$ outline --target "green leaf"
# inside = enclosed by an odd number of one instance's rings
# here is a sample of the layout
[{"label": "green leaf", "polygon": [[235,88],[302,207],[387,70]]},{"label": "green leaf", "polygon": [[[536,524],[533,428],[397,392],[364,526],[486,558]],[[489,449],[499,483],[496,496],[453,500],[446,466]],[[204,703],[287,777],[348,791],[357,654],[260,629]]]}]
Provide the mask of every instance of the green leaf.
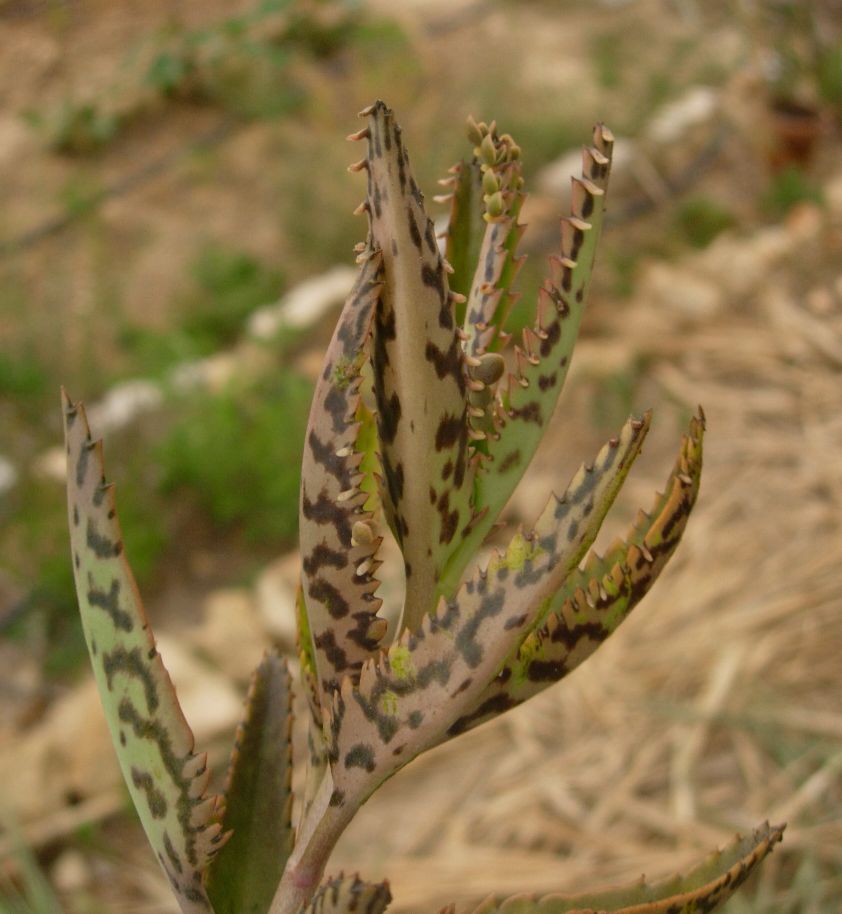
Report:
[{"label": "green leaf", "polygon": [[158,651],[125,554],[112,485],[105,483],[102,442],[92,440],[83,405],[74,405],[63,392],[63,409],[67,449],[69,522],[75,578],[84,632],[108,725],[128,789],[149,840],[185,914],[205,914],[211,908],[201,882],[207,863],[225,842],[220,826],[215,820],[219,811],[219,798],[204,795],[210,775],[205,756],[194,754],[194,740]]},{"label": "green leaf", "polygon": [[341,875],[327,879],[319,888],[301,914],[382,914],[392,899],[388,882],[375,884],[363,882],[357,875],[348,876]]},{"label": "green leaf", "polygon": [[769,826],[767,822],[746,838],[737,837],[727,848],[715,852],[685,876],[675,876],[650,885],[643,880],[629,887],[599,893],[574,896],[548,895],[541,897],[533,895],[516,895],[507,899],[489,898],[474,910],[472,914],[709,914],[728,899],[781,840],[785,826]]},{"label": "green leaf", "polygon": [[499,350],[509,338],[505,331],[505,322],[515,297],[510,291],[524,258],[516,256],[517,247],[526,227],[517,222],[525,198],[519,149],[509,135],[498,136],[494,123],[488,128],[483,124],[477,128],[486,135],[480,148],[475,149],[475,155],[485,157],[481,167],[484,190],[492,192],[484,194],[481,204],[485,229],[468,298],[463,329],[467,335],[466,349],[469,354],[475,356],[489,350]]},{"label": "green leaf", "polygon": [[293,846],[294,836],[290,820],[292,801],[291,783],[292,771],[291,727],[292,718],[290,677],[286,662],[273,652],[266,655],[254,673],[248,694],[244,718],[237,731],[225,791],[225,813],[222,824],[226,831],[233,830],[230,840],[208,867],[207,891],[217,914],[266,914]]},{"label": "green leaf", "polygon": [[555,592],[591,544],[606,513],[641,446],[649,426],[649,416],[641,420],[630,419],[619,436],[604,446],[593,464],[581,467],[560,499],[553,494],[530,535],[515,534],[505,555],[497,555],[487,567],[465,583],[450,602],[442,600],[436,613],[428,615],[417,632],[406,631],[388,651],[364,664],[357,687],[347,678],[329,710],[330,757],[335,789],[333,806],[359,805],[387,778],[421,752],[445,739],[451,726],[487,687],[513,648],[531,628],[544,601]]},{"label": "green leaf", "polygon": [[363,490],[364,473],[359,469],[363,455],[356,449],[359,426],[355,420],[360,402],[361,371],[369,353],[372,320],[383,280],[381,254],[363,253],[360,274],[345,304],[331,342],[315,390],[306,435],[302,472],[300,514],[300,548],[302,559],[302,581],[311,641],[305,648],[314,661],[320,692],[325,695],[337,688],[342,675],[357,676],[363,661],[376,651],[387,623],[376,616],[380,603],[376,596],[376,553],[382,538],[374,533],[372,514],[364,509],[369,495]]},{"label": "green leaf", "polygon": [[472,728],[523,702],[560,680],[584,661],[610,636],[646,594],[677,547],[697,497],[701,473],[704,421],[702,415],[692,418],[688,434],[683,437],[677,460],[662,495],[657,495],[651,513],[641,512],[625,539],[618,539],[602,558],[591,552],[583,569],[574,569],[557,593],[547,599],[539,614],[539,622],[507,660],[498,674],[468,712],[455,722],[450,732],[455,734]]},{"label": "green leaf", "polygon": [[515,349],[515,372],[510,374],[499,398],[497,432],[487,440],[487,458],[475,475],[474,509],[478,519],[451,555],[440,584],[441,592],[448,595],[453,593],[470,558],[487,535],[535,452],[553,412],[566,375],[577,335],[593,265],[596,245],[603,220],[605,195],[609,176],[613,138],[606,126],[598,125],[594,132],[594,146],[583,150],[583,178],[573,180],[572,215],[562,221],[561,255],[551,259],[552,275],[540,292],[535,327],[524,331],[521,346]]},{"label": "green leaf", "polygon": [[380,444],[388,513],[404,557],[406,584],[404,625],[414,630],[435,605],[439,575],[462,530],[470,523],[471,470],[468,460],[467,396],[463,353],[454,316],[444,261],[439,252],[434,228],[426,213],[422,195],[412,175],[400,131],[391,112],[381,101],[362,112],[369,124],[354,137],[368,140],[368,154],[356,167],[368,174],[367,210],[372,244],[383,254],[384,278],[374,329],[373,364]]},{"label": "green leaf", "polygon": [[303,796],[304,811],[308,809],[318,789],[327,768],[327,749],[324,734],[322,730],[323,720],[320,695],[313,653],[313,648],[302,588],[299,584],[296,594],[296,615],[299,664],[299,675],[310,713],[309,725],[307,729],[308,743],[308,759]]},{"label": "green leaf", "polygon": [[[486,227],[483,217],[482,188],[482,177],[479,162],[475,157],[471,162],[460,162],[451,169],[451,177],[440,182],[450,189],[451,193],[435,199],[450,200],[450,211],[446,242],[446,257],[454,271],[448,279],[451,291],[467,297],[470,291]],[[460,307],[461,314],[457,314],[457,321],[461,324],[464,317],[465,307]]]}]

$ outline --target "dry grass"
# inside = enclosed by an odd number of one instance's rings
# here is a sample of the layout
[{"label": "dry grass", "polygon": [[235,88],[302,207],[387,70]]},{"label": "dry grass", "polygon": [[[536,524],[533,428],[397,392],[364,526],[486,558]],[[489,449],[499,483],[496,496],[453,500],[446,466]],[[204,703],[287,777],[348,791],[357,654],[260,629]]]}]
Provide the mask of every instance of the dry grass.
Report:
[{"label": "dry grass", "polygon": [[[842,718],[839,658],[842,654],[842,410],[839,368],[811,345],[793,359],[793,345],[809,336],[810,314],[795,304],[785,325],[772,316],[771,288],[782,289],[781,276],[772,272],[746,299],[694,328],[644,299],[630,305],[624,347],[651,356],[664,440],[670,438],[670,403],[703,403],[709,420],[702,493],[677,556],[644,604],[596,656],[567,680],[506,717],[422,759],[373,799],[340,847],[337,864],[362,867],[368,876],[389,875],[399,910],[422,910],[495,892],[571,890],[679,869],[764,819],[789,822],[784,844],[764,866],[751,911],[764,911],[767,894],[775,892],[768,911],[831,911],[842,899]],[[793,246],[778,273],[791,273],[794,259],[834,230],[807,212],[808,226],[792,224]],[[810,893],[787,895],[787,888],[807,871]],[[831,337],[841,329],[842,301],[824,327]],[[629,481],[643,505],[652,483]],[[669,459],[657,440],[652,450],[664,453],[659,476]]]},{"label": "dry grass", "polygon": [[[643,356],[648,362],[634,408],[656,407],[657,423],[647,446],[646,465],[626,486],[633,502],[644,505],[668,469],[684,416],[702,402],[709,420],[702,493],[678,553],[646,601],[596,656],[566,681],[518,710],[418,760],[371,799],[342,841],[330,870],[357,868],[367,878],[390,878],[396,911],[432,911],[448,901],[465,902],[493,892],[574,890],[682,869],[733,835],[766,819],[789,822],[785,840],[730,911],[813,914],[842,910],[842,456],[842,289],[837,278],[842,224],[842,181],[836,179],[836,203],[829,216],[805,210],[781,230],[782,254],[744,281],[746,261],[725,256],[707,278],[723,294],[720,309],[706,317],[673,310],[644,283],[631,302],[594,302],[605,329],[599,342],[585,339],[574,361],[571,397],[557,434],[539,454],[534,498],[598,443],[590,404],[606,364],[623,372]],[[113,817],[91,854],[97,890],[72,903],[72,910],[175,911],[139,830]],[[32,839],[57,850],[82,820],[112,816],[122,800],[111,781],[107,792],[55,813]],[[131,198],[124,208],[136,208],[158,225],[151,264],[160,270],[168,240],[150,200]],[[53,197],[33,194],[24,180],[9,213],[42,216]],[[238,234],[255,230],[217,189],[212,197]],[[542,80],[560,74],[555,41],[548,55],[534,55],[527,76],[543,61]],[[740,252],[756,256],[770,238],[766,229],[747,239]],[[183,199],[173,192],[169,217],[181,233]],[[433,92],[418,103],[422,110],[452,107]],[[275,234],[267,228],[256,232],[260,248],[275,251]],[[699,254],[675,266],[674,280],[699,267]],[[450,64],[434,58],[446,77],[466,63],[454,54]],[[600,16],[575,3],[572,15],[601,24]],[[736,197],[743,176],[730,170],[723,176]],[[729,153],[733,162],[750,146],[743,136]],[[662,3],[634,4],[660,18]],[[133,282],[131,294],[150,298],[143,282]],[[251,158],[263,168],[262,138]],[[61,165],[50,174],[57,185],[68,167]],[[499,11],[487,28],[509,22]]]}]

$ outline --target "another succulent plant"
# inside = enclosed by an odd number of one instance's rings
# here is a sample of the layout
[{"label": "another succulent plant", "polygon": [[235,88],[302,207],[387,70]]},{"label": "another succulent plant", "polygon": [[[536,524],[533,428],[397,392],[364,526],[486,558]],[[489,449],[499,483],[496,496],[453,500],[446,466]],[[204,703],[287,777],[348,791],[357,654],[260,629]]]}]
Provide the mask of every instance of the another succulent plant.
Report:
[{"label": "another succulent plant", "polygon": [[[86,638],[123,773],[150,842],[185,913],[252,914],[365,910],[378,914],[390,900],[388,888],[343,876],[320,884],[333,845],[361,805],[388,778],[422,752],[519,704],[558,680],[589,656],[641,600],[677,546],[698,491],[704,423],[702,412],[691,420],[663,493],[603,555],[587,553],[649,430],[650,415],[630,419],[546,506],[528,532],[519,532],[481,568],[469,569],[546,431],[569,365],[602,223],[612,150],[611,131],[599,124],[583,156],[583,175],[573,180],[572,214],[561,222],[561,250],[540,293],[533,325],[506,357],[506,318],[513,304],[523,186],[518,146],[494,126],[469,122],[474,158],[455,167],[449,179],[451,211],[444,256],[391,111],[381,101],[362,112],[368,124],[351,139],[368,141],[367,155],[351,169],[367,175],[368,239],[358,247],[359,277],[343,309],[316,387],[305,444],[300,503],[301,587],[297,601],[301,681],[310,705],[308,773],[300,823],[291,829],[291,684],[285,661],[270,653],[255,672],[223,799],[205,796],[209,775],[204,754],[199,756],[151,634],[123,549],[112,489],[104,480],[101,442],[93,442],[83,408],[64,397],[72,552]],[[763,826],[682,878],[593,896],[489,899],[476,913],[551,914],[597,911],[687,914],[710,911],[734,890],[781,837],[782,827]],[[376,595],[382,525],[387,523],[403,554],[407,593],[397,631],[391,638]]]}]

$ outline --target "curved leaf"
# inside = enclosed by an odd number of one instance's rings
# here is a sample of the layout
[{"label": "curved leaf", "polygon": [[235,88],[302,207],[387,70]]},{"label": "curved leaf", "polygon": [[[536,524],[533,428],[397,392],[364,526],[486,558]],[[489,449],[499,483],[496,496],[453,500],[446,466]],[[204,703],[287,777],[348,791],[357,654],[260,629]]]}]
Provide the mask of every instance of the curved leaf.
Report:
[{"label": "curved leaf", "polygon": [[194,754],[194,740],[156,646],[130,567],[125,557],[112,486],[105,481],[102,442],[92,440],[83,405],[74,405],[62,391],[68,474],[68,504],[73,564],[84,632],[107,721],[126,783],[149,840],[185,914],[211,910],[201,879],[207,864],[225,841],[219,824],[214,821],[220,811],[220,799],[204,795],[210,775],[205,756]]},{"label": "curved leaf", "polygon": [[307,907],[303,909],[302,914],[382,914],[392,899],[388,882],[375,884],[363,882],[357,875],[348,876],[341,875],[327,879],[319,888]]},{"label": "curved leaf", "polygon": [[275,652],[266,655],[253,674],[243,720],[238,728],[225,789],[226,809],[222,824],[232,835],[223,849],[210,863],[207,875],[207,891],[217,914],[266,914],[282,874],[284,865],[292,850],[294,837],[290,819],[292,803],[292,753],[291,740],[292,718],[290,675],[286,663]]},{"label": "curved leaf", "polygon": [[360,398],[361,372],[369,352],[371,328],[382,283],[382,259],[379,253],[364,252],[360,273],[344,307],[326,355],[324,367],[316,386],[306,434],[302,472],[300,510],[300,548],[302,559],[302,583],[312,644],[302,646],[313,659],[322,696],[337,688],[342,675],[357,676],[364,660],[377,649],[387,623],[376,615],[381,602],[376,597],[376,553],[381,541],[372,528],[372,514],[365,510],[367,496],[361,485],[365,474],[359,470],[363,455],[356,448],[358,425],[355,420]]},{"label": "curved leaf", "polygon": [[679,454],[662,495],[657,495],[651,513],[641,512],[625,539],[618,539],[601,559],[592,552],[583,569],[576,568],[540,611],[539,618],[544,620],[527,636],[474,705],[454,723],[449,732],[453,735],[472,728],[518,705],[564,677],[590,656],[629,614],[646,594],[677,547],[698,494],[702,463],[703,418],[701,414],[691,420],[688,434],[682,438]]},{"label": "curved leaf", "polygon": [[734,842],[723,850],[715,852],[685,876],[675,876],[651,885],[643,881],[629,887],[599,893],[574,896],[548,895],[541,897],[530,895],[517,895],[506,899],[488,898],[472,914],[708,914],[729,898],[782,838],[785,826],[769,826],[767,822],[746,838],[737,837]]},{"label": "curved leaf", "polygon": [[327,768],[327,749],[322,726],[321,702],[312,645],[302,587],[298,586],[295,601],[299,665],[299,676],[310,713],[309,724],[307,728],[308,750],[308,757],[303,796],[303,805],[306,812],[314,798]]},{"label": "curved leaf", "polygon": [[329,750],[335,790],[333,806],[360,805],[380,783],[425,749],[441,741],[464,707],[470,707],[491,681],[515,645],[533,625],[543,601],[557,589],[588,548],[644,440],[650,422],[648,417],[627,422],[619,436],[608,441],[593,464],[581,467],[560,499],[553,495],[529,536],[516,533],[505,555],[494,557],[486,569],[464,584],[453,600],[441,602],[436,613],[425,618],[418,632],[407,632],[385,653],[364,665],[357,688],[346,678],[328,713],[325,730],[332,742]]},{"label": "curved leaf", "polygon": [[549,422],[566,376],[577,335],[593,265],[596,245],[602,224],[614,137],[606,127],[598,125],[594,131],[594,145],[583,151],[583,177],[573,180],[572,215],[562,220],[561,255],[551,259],[552,273],[540,294],[535,327],[524,331],[521,346],[515,349],[516,366],[499,398],[496,432],[487,438],[487,457],[475,475],[474,510],[478,520],[452,553],[440,583],[440,589],[446,596],[454,592],[470,558],[487,535],[532,458]]}]

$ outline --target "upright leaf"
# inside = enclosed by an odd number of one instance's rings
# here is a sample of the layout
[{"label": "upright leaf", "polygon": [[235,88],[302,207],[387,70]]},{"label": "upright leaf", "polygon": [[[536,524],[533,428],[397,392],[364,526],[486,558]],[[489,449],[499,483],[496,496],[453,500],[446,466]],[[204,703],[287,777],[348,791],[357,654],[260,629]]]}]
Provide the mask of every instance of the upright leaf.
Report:
[{"label": "upright leaf", "polygon": [[557,592],[547,599],[538,614],[539,622],[505,662],[500,671],[475,702],[450,728],[449,736],[476,726],[519,704],[560,680],[590,656],[620,624],[645,595],[677,547],[698,494],[702,462],[703,419],[701,415],[692,419],[688,434],[683,437],[678,457],[662,495],[657,495],[651,513],[641,512],[625,539],[618,539],[602,558],[591,552],[583,569],[574,569]]},{"label": "upright leaf", "polygon": [[[451,169],[450,177],[440,182],[451,192],[435,198],[439,202],[450,201],[450,210],[446,241],[446,257],[454,271],[449,278],[449,286],[451,290],[466,297],[470,291],[486,225],[483,219],[482,178],[479,162],[475,157],[470,161],[461,161]],[[457,303],[456,315],[457,323],[461,324],[464,319],[465,303]]]},{"label": "upright leaf", "polygon": [[471,476],[468,459],[467,401],[462,349],[455,322],[444,262],[440,255],[433,225],[425,211],[422,195],[410,171],[409,160],[392,113],[381,101],[362,112],[369,124],[354,137],[368,140],[368,154],[356,167],[368,174],[368,195],[364,208],[369,216],[371,244],[383,254],[384,276],[374,329],[373,370],[381,454],[389,516],[403,554],[406,580],[404,625],[417,630],[422,617],[434,608],[438,579],[449,552],[472,517],[470,508]]},{"label": "upright leaf", "polygon": [[515,372],[509,375],[499,399],[497,432],[487,438],[488,458],[476,474],[474,508],[479,519],[451,555],[440,584],[442,593],[448,595],[454,592],[469,559],[488,533],[533,456],[550,420],[568,369],[580,322],[593,265],[596,245],[603,220],[605,196],[609,176],[613,137],[606,127],[599,125],[594,132],[594,146],[584,149],[582,178],[573,180],[572,215],[562,221],[561,255],[551,259],[551,275],[540,293],[535,326],[523,332],[522,345],[515,349]]},{"label": "upright leaf", "polygon": [[307,728],[308,756],[303,798],[303,805],[305,810],[309,807],[318,789],[327,768],[327,748],[322,726],[321,698],[315,664],[314,653],[302,588],[300,585],[296,593],[295,611],[296,617],[299,665],[299,676],[310,713],[309,724]]},{"label": "upright leaf", "polygon": [[216,914],[266,914],[282,874],[284,865],[292,850],[294,837],[290,819],[292,803],[291,781],[292,773],[291,729],[292,719],[290,676],[285,662],[273,652],[266,655],[253,675],[247,699],[244,718],[238,729],[226,783],[223,827],[232,832],[230,840],[208,867],[207,890]]},{"label": "upright leaf", "polygon": [[534,622],[544,600],[557,589],[588,548],[645,438],[650,418],[628,421],[619,436],[608,441],[594,463],[579,469],[561,499],[553,495],[529,536],[515,534],[505,555],[494,557],[486,570],[465,583],[452,600],[440,604],[436,613],[426,616],[419,631],[407,632],[385,653],[364,665],[357,688],[347,678],[334,700],[325,729],[332,739],[330,758],[334,781],[334,806],[360,805],[380,783],[425,749],[441,740],[465,706],[470,706]]},{"label": "upright leaf", "polygon": [[516,895],[506,899],[491,897],[474,910],[471,914],[708,914],[720,906],[735,892],[782,838],[784,826],[769,826],[767,822],[746,838],[737,837],[733,843],[721,851],[716,851],[685,876],[675,876],[651,885],[642,880],[630,887],[576,896],[548,895],[541,897],[533,895]]},{"label": "upright leaf", "polygon": [[505,323],[515,297],[511,288],[524,258],[516,255],[518,244],[526,227],[517,222],[525,198],[519,148],[509,135],[498,136],[495,125],[476,125],[478,144],[474,151],[481,163],[483,194],[482,209],[485,229],[467,302],[464,329],[466,336],[466,350],[472,357],[491,349],[500,349],[509,338],[505,331]]},{"label": "upright leaf", "polygon": [[73,564],[84,632],[105,713],[124,778],[149,840],[185,914],[207,914],[211,907],[202,883],[204,868],[225,842],[220,825],[214,821],[220,810],[220,798],[205,796],[210,775],[205,756],[194,754],[194,740],[158,651],[125,554],[116,509],[113,486],[105,482],[102,441],[93,441],[83,406],[72,403],[63,392],[63,411],[67,450],[68,504]]},{"label": "upright leaf", "polygon": [[362,454],[356,449],[359,424],[356,420],[360,400],[361,371],[369,353],[372,323],[383,279],[381,254],[364,252],[359,277],[346,302],[329,347],[315,391],[306,434],[301,486],[299,541],[302,560],[302,582],[312,643],[306,648],[314,662],[321,694],[329,694],[346,674],[356,678],[363,661],[376,650],[387,623],[376,615],[381,602],[376,597],[376,555],[381,539],[374,532],[371,513],[366,510],[367,495],[363,488]]}]

